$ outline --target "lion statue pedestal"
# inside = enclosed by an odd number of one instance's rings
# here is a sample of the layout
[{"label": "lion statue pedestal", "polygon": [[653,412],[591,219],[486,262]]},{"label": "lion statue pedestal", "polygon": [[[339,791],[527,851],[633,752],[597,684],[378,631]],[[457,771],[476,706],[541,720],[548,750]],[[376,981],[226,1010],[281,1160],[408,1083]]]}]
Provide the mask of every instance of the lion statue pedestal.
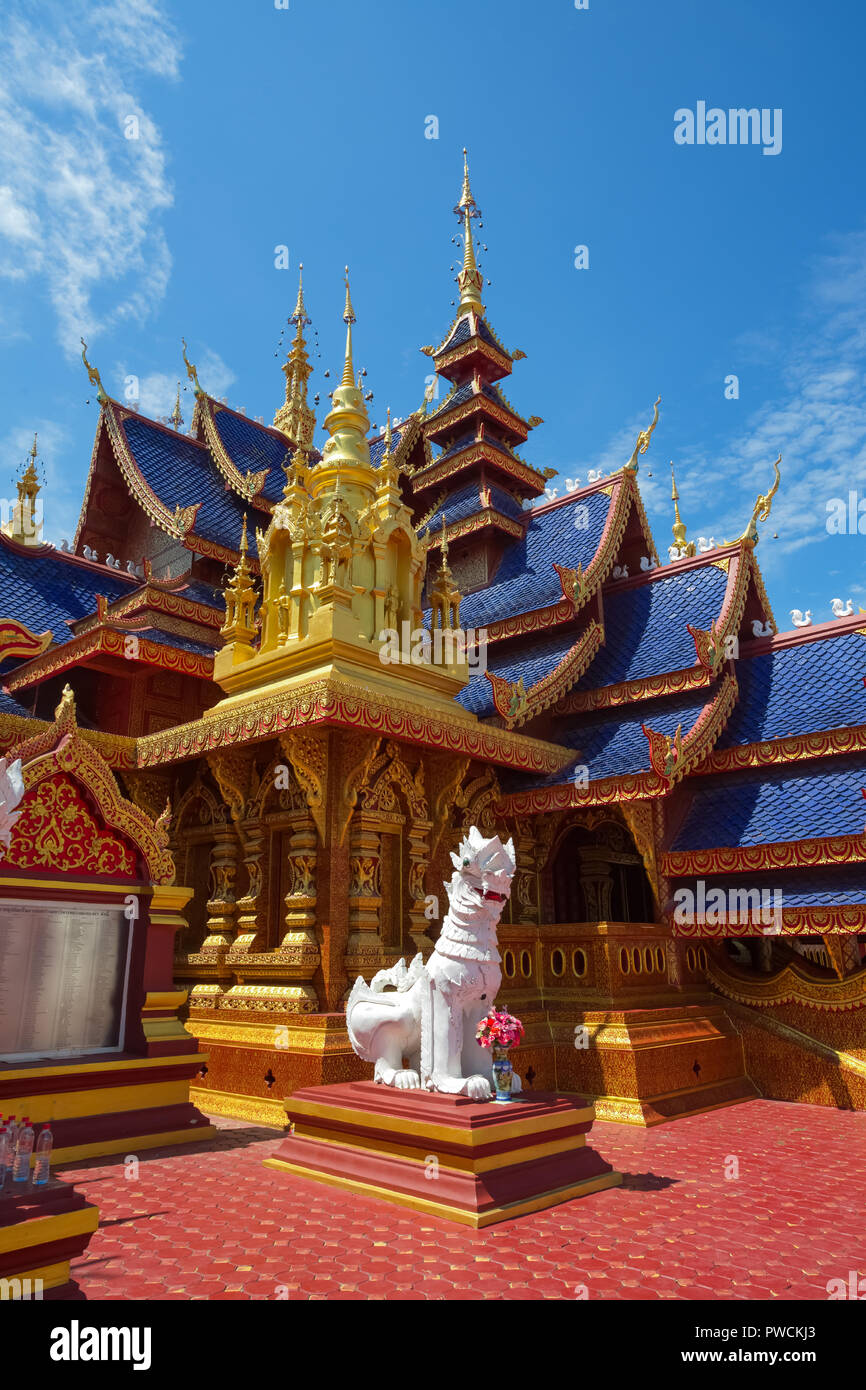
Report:
[{"label": "lion statue pedestal", "polygon": [[432,955],[379,972],[369,986],[360,976],[352,990],[346,1008],[347,1031],[355,1052],[373,1065],[374,1080],[300,1089],[284,1103],[294,1131],[265,1163],[272,1167],[478,1228],[620,1184],[622,1179],[585,1141],[594,1120],[594,1108],[579,1097],[534,1092],[520,1094],[508,1107],[491,1103],[491,1058],[475,1039],[477,1024],[494,1005],[501,980],[496,931],[516,866],[512,843],[484,839],[474,826],[452,859],[456,869],[447,888],[450,906]]}]

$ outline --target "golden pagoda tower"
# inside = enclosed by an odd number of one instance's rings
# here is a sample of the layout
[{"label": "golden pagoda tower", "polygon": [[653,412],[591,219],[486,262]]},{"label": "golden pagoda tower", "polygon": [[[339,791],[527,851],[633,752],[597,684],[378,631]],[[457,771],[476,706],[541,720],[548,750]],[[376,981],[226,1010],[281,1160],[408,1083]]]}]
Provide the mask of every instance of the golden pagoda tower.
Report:
[{"label": "golden pagoda tower", "polygon": [[[228,640],[215,659],[214,676],[228,696],[204,716],[213,718],[255,696],[282,695],[312,680],[336,680],[442,707],[452,721],[456,717],[453,697],[469,678],[465,661],[418,662],[402,653],[418,648],[417,636],[423,635],[422,596],[426,554],[399,489],[389,424],[385,454],[378,468],[372,463],[368,438],[370,424],[361,383],[353,361],[353,327],[356,321],[346,270],[343,320],[347,330],[342,374],[324,423],[329,435],[318,463],[308,467],[306,449],[300,448],[286,469],[287,483],[266,532],[256,531],[256,542],[262,577],[261,634],[258,647],[252,646],[252,613],[240,608],[240,586],[248,585],[245,549],[226,598],[232,609],[222,633]],[[399,635],[400,653],[393,653],[394,635]]]},{"label": "golden pagoda tower", "polygon": [[314,412],[307,402],[307,385],[313,369],[309,361],[303,329],[312,322],[306,311],[303,292],[303,263],[299,268],[299,283],[296,305],[288,323],[296,325],[296,332],[286,361],[283,366],[286,382],[285,402],[277,411],[274,417],[274,425],[283,432],[296,448],[309,449],[312,445],[316,421]]},{"label": "golden pagoda tower", "polygon": [[37,451],[37,433],[34,438],[26,463],[21,468],[17,482],[17,501],[13,504],[11,519],[2,526],[3,534],[20,544],[32,546],[41,544],[42,516],[37,514],[37,499],[41,488],[36,467]]}]

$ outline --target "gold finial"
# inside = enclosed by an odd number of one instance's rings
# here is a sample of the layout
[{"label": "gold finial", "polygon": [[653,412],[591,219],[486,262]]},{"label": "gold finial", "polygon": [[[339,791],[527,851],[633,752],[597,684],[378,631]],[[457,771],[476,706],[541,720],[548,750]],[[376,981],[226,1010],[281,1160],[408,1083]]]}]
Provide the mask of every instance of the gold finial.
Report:
[{"label": "gold finial", "polygon": [[672,491],[671,498],[674,503],[675,521],[672,531],[676,545],[681,548],[685,547],[686,541],[687,529],[681,518],[679,508],[679,494],[676,484],[673,461],[670,464],[672,483]]},{"label": "gold finial", "polygon": [[180,392],[181,390],[180,382],[178,380],[177,385],[176,401],[172,413],[169,418],[175,429],[179,430],[184,422],[181,410]]},{"label": "gold finial", "polygon": [[476,261],[471,223],[473,218],[480,218],[481,213],[473,196],[469,182],[468,157],[464,147],[464,173],[461,197],[453,211],[461,218],[463,225],[464,253],[463,267],[458,277],[461,298],[458,313],[462,314],[470,310],[483,313],[481,294],[483,280]]},{"label": "gold finial", "polygon": [[34,432],[34,438],[25,463],[20,466],[17,482],[17,501],[13,504],[11,517],[2,527],[2,533],[22,545],[28,546],[41,544],[42,517],[37,508],[37,498],[41,489],[37,467],[37,445],[38,435]]},{"label": "gold finial", "polygon": [[661,398],[659,395],[654,405],[654,411],[652,421],[647,428],[639,433],[633,453],[629,461],[625,466],[625,470],[632,471],[636,474],[638,470],[638,457],[647,452],[653,434],[659,420],[659,406]]},{"label": "gold finial", "polygon": [[772,503],[780,484],[780,465],[782,461],[781,452],[774,464],[774,480],[773,485],[768,494],[758,496],[747,528],[739,539],[757,542],[759,538],[757,527],[758,521],[765,521],[770,517]]},{"label": "gold finial", "polygon": [[255,613],[256,591],[251,579],[247,557],[248,546],[247,527],[247,512],[243,514],[242,532],[238,562],[224,591],[226,617],[220,631],[226,642],[239,642],[248,646],[255,637]]},{"label": "gold finial", "polygon": [[87,345],[83,337],[80,339],[82,346],[82,359],[87,370],[90,383],[97,388],[97,399],[101,404],[107,401],[108,397],[103,388],[99,372],[96,368],[89,363],[87,357]]},{"label": "gold finial", "polygon": [[312,322],[307,313],[303,294],[302,263],[299,267],[299,284],[295,309],[287,322],[296,326],[296,332],[287,358],[282,369],[286,378],[285,400],[274,416],[274,425],[286,435],[297,448],[311,448],[316,422],[315,415],[307,401],[307,386],[312,370],[307,353],[303,329]]},{"label": "gold finial", "polygon": [[463,147],[464,167],[463,184],[461,198],[457,207],[461,210],[466,207],[472,207],[475,205],[470,186],[467,148]]},{"label": "gold finial", "polygon": [[385,435],[385,455],[390,456],[392,449],[391,409],[389,404],[387,408],[387,413]]},{"label": "gold finial", "polygon": [[297,325],[299,332],[302,327],[310,324],[311,320],[306,312],[303,293],[303,263],[299,264],[299,281],[298,292],[295,309],[290,317],[289,322]]},{"label": "gold finial", "polygon": [[188,377],[193,384],[194,390],[197,396],[206,394],[202,391],[197,375],[197,369],[189,360],[187,354],[187,345],[185,339],[182,337],[182,353]]},{"label": "gold finial", "polygon": [[357,321],[353,308],[350,295],[349,275],[348,266],[345,266],[345,281],[346,295],[343,319],[347,326],[347,333],[344,368],[341,382],[342,386],[355,387],[355,382],[352,355],[352,325]]}]

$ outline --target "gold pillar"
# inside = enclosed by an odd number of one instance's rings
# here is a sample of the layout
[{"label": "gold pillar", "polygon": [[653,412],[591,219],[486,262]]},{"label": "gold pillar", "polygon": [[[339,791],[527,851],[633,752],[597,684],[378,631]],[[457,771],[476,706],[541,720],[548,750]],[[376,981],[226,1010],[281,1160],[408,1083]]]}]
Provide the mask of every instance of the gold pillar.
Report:
[{"label": "gold pillar", "polygon": [[316,901],[317,831],[310,817],[294,829],[290,837],[289,860],[291,875],[291,888],[285,899],[286,912],[285,921],[286,931],[275,955],[275,962],[279,965],[280,975],[299,982],[305,997],[312,1000],[314,1008],[318,1008],[318,996],[312,981],[321,961],[321,955],[315,929],[316,919]]},{"label": "gold pillar", "polygon": [[382,965],[382,945],[380,932],[381,886],[381,837],[377,830],[364,825],[364,818],[360,817],[352,822],[350,832],[349,937],[346,952],[346,968],[350,980],[363,973],[367,978]]}]

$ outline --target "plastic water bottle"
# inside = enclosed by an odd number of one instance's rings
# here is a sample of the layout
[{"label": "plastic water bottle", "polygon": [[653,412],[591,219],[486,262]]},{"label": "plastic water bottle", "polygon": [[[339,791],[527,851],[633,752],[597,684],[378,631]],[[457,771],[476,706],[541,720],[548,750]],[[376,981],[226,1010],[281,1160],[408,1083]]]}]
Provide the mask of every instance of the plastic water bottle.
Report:
[{"label": "plastic water bottle", "polygon": [[36,1156],[32,1180],[34,1185],[42,1185],[48,1182],[50,1175],[50,1165],[53,1137],[50,1127],[46,1123],[42,1128],[36,1146]]},{"label": "plastic water bottle", "polygon": [[26,1182],[30,1176],[30,1160],[34,1144],[34,1131],[29,1122],[29,1118],[25,1116],[17,1135],[12,1175],[14,1182]]}]

